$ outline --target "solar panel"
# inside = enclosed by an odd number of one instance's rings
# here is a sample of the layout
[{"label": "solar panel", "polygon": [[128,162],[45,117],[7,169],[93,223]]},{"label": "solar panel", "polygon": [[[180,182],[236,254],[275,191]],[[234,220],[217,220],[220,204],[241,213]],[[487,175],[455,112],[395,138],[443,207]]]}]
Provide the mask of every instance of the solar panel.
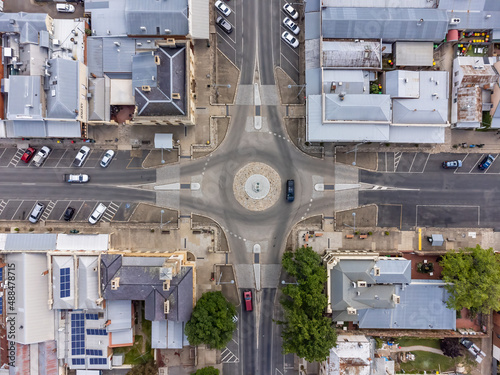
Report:
[{"label": "solar panel", "polygon": [[0,281],[4,280],[3,279],[3,268],[0,268]]},{"label": "solar panel", "polygon": [[107,358],[90,358],[90,365],[103,365],[107,364]]},{"label": "solar panel", "polygon": [[85,315],[86,319],[87,320],[98,320],[98,314],[87,314]]},{"label": "solar panel", "polygon": [[101,356],[103,355],[103,351],[102,350],[92,349],[86,349],[86,355]]},{"label": "solar panel", "polygon": [[4,314],[3,313],[3,297],[0,297],[0,315]]},{"label": "solar panel", "polygon": [[85,359],[83,358],[72,358],[72,364],[75,365],[84,365],[85,363]]},{"label": "solar panel", "polygon": [[83,312],[78,314],[71,314],[71,333],[72,351],[72,355],[83,355],[85,352],[85,335],[84,316]]},{"label": "solar panel", "polygon": [[105,329],[87,329],[87,335],[107,335],[107,333]]},{"label": "solar panel", "polygon": [[70,269],[69,267],[67,268],[61,268],[60,271],[60,298],[70,297]]}]

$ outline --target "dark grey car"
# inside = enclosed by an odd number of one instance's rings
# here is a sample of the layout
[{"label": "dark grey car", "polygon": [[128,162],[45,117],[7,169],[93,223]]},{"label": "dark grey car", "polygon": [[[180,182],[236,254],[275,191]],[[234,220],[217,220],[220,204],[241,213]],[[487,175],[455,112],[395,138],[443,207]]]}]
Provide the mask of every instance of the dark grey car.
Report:
[{"label": "dark grey car", "polygon": [[230,34],[232,31],[232,25],[225,19],[221,16],[220,16],[216,19],[216,23],[228,34]]}]

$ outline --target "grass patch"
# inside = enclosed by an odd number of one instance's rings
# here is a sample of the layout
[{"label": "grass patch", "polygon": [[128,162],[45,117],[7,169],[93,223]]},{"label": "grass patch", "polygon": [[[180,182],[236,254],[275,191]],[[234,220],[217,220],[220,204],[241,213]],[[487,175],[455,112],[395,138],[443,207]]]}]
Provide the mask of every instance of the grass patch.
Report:
[{"label": "grass patch", "polygon": [[424,339],[407,337],[402,337],[404,338],[399,338],[396,342],[402,347],[415,346],[419,345],[421,346],[425,346],[433,348],[440,349],[440,339],[434,339],[428,338]]},{"label": "grass patch", "polygon": [[406,372],[404,373],[420,373],[424,371],[438,371],[442,372],[452,370],[455,368],[455,360],[451,358],[438,354],[421,351],[412,351],[411,353],[415,355],[415,361],[411,361],[406,363],[400,363],[400,368]]}]

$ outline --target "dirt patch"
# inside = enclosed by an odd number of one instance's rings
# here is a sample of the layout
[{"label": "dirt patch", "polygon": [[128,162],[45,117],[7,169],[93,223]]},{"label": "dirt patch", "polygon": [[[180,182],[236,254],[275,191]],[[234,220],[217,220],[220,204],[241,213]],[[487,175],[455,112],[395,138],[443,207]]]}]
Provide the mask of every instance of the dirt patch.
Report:
[{"label": "dirt patch", "polygon": [[[178,211],[164,208],[165,209],[144,203],[140,203],[130,218],[130,222],[135,223],[161,223],[165,224],[170,221],[169,225],[177,224],[178,218]],[[162,216],[161,212],[162,209],[164,212]]]},{"label": "dirt patch", "polygon": [[217,229],[217,235],[218,237],[215,245],[216,251],[221,252],[229,252],[229,247],[227,238],[224,232],[217,222],[207,217],[193,214],[192,217],[192,228],[207,227],[212,227]]},{"label": "dirt patch", "polygon": [[285,118],[284,120],[286,129],[290,139],[297,148],[303,152],[311,156],[318,158],[323,158],[323,147],[310,145],[305,143],[306,135],[306,131],[305,120],[302,118]]},{"label": "dirt patch", "polygon": [[[351,227],[356,227],[356,229],[361,231],[366,230],[372,230],[372,231],[376,228],[377,218],[377,205],[368,205],[370,206],[361,207],[354,210],[340,211],[336,213],[336,222],[337,230],[342,230],[348,228],[347,225]],[[355,221],[353,213],[355,213]]]},{"label": "dirt patch", "polygon": [[212,83],[213,88],[212,93],[212,103],[221,104],[230,104],[234,103],[237,85],[239,78],[239,70],[221,51],[217,49],[216,60],[216,70],[215,79]]},{"label": "dirt patch", "polygon": [[211,117],[210,122],[210,131],[209,144],[197,144],[192,146],[193,153],[193,158],[195,159],[206,156],[215,150],[223,141],[227,133],[229,127],[230,119],[229,117]]},{"label": "dirt patch", "polygon": [[[280,96],[282,104],[305,104],[305,90],[303,86],[297,84],[280,68],[275,68],[275,75],[280,93]],[[291,87],[288,86],[291,85]]]},{"label": "dirt patch", "polygon": [[356,167],[376,171],[378,167],[378,153],[368,153],[364,152],[362,153],[353,151],[348,153],[342,152],[336,152],[336,157],[335,162],[341,163],[349,165],[353,165],[353,162],[355,162]]},{"label": "dirt patch", "polygon": [[[144,168],[157,168],[167,164],[173,164],[178,162],[179,156],[179,149],[175,148],[171,150],[164,149],[163,151],[160,149],[151,150],[144,160],[142,164]],[[164,161],[164,163],[161,162]]]}]

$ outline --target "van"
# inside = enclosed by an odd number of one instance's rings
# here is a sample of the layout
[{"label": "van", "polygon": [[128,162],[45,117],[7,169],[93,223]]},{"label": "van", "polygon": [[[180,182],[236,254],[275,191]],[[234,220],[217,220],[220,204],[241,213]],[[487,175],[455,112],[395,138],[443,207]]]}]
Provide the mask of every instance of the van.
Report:
[{"label": "van", "polygon": [[95,224],[99,221],[106,210],[108,208],[103,203],[99,203],[99,204],[90,216],[88,220],[90,224],[94,225]]},{"label": "van", "polygon": [[294,180],[287,180],[286,189],[286,198],[288,202],[293,202],[294,200]]},{"label": "van", "polygon": [[29,217],[29,221],[34,224],[37,223],[41,216],[45,208],[45,205],[41,203],[37,202],[31,213]]},{"label": "van", "polygon": [[56,4],[56,9],[58,12],[67,13],[71,13],[75,12],[75,8],[74,5],[70,4],[62,3],[58,3],[60,4]]}]

